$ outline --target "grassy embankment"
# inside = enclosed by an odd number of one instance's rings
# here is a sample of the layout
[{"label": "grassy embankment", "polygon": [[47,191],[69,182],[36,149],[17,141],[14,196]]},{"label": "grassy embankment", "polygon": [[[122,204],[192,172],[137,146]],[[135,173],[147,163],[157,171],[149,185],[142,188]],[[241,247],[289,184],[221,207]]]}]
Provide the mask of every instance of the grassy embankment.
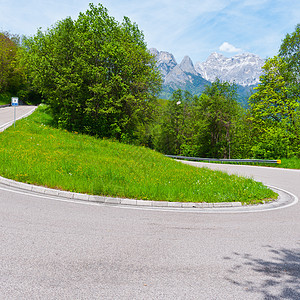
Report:
[{"label": "grassy embankment", "polygon": [[281,164],[277,164],[273,166],[275,167],[283,168],[294,169],[300,169],[300,159],[298,158],[291,158],[289,159],[281,159]]},{"label": "grassy embankment", "polygon": [[59,189],[98,195],[114,196],[128,198],[155,200],[195,202],[221,202],[240,201],[246,203],[257,203],[265,199],[276,198],[276,194],[261,184],[252,180],[219,172],[215,172],[186,165],[165,157],[161,154],[146,148],[123,144],[107,140],[101,140],[88,136],[69,132],[51,127],[51,117],[47,114],[45,106],[40,106],[38,110],[27,118],[17,122],[15,128],[11,127],[0,134],[0,175],[9,178],[20,181]]}]

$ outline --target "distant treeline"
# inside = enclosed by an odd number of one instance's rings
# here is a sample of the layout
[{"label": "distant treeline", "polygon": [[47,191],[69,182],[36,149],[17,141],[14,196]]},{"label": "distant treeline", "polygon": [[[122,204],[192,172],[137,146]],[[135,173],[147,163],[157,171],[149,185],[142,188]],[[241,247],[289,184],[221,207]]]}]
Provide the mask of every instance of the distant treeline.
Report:
[{"label": "distant treeline", "polygon": [[67,18],[58,22],[43,33],[40,29],[33,37],[23,37],[21,43],[18,36],[5,32],[0,33],[0,103],[10,103],[10,96],[17,96],[26,103],[47,103],[54,120],[54,126],[103,138],[115,139],[125,143],[143,145],[167,154],[223,158],[263,158],[274,159],[286,157],[300,157],[300,53],[300,24],[296,26],[295,31],[291,34],[287,34],[281,45],[278,55],[267,60],[263,68],[264,72],[260,79],[261,83],[250,98],[246,108],[240,105],[238,99],[237,86],[219,80],[205,87],[200,96],[193,96],[187,91],[175,90],[170,100],[158,99],[162,82],[155,59],[149,52],[142,33],[136,24],[126,18],[120,23],[110,16],[104,7],[90,4],[89,10],[80,14],[77,20]]}]

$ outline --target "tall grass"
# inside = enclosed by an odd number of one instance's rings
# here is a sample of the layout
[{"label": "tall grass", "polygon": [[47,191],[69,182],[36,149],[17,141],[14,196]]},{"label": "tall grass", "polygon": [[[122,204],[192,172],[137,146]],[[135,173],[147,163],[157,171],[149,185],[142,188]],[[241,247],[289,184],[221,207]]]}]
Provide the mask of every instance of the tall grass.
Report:
[{"label": "tall grass", "polygon": [[291,158],[287,159],[283,159],[281,160],[281,164],[278,165],[278,167],[283,168],[296,169],[300,169],[300,158]]},{"label": "tall grass", "polygon": [[223,202],[240,201],[246,203],[254,203],[277,197],[275,193],[263,185],[251,179],[205,169],[196,168],[175,161],[147,148],[123,144],[109,140],[101,140],[90,136],[73,133],[51,127],[51,118],[47,113],[46,106],[40,106],[31,116],[16,123],[16,127],[11,127],[0,134],[0,175],[9,178],[20,181],[59,189],[91,194],[150,200],[180,201],[189,202]]}]

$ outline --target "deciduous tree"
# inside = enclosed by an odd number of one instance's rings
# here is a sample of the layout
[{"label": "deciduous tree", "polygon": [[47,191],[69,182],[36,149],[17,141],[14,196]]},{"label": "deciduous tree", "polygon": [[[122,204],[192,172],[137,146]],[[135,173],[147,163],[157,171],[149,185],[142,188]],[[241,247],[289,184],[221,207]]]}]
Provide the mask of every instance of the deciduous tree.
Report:
[{"label": "deciduous tree", "polygon": [[[279,52],[279,56],[283,58],[287,64],[289,68],[289,69],[293,74],[294,76],[290,79],[299,84],[300,82],[300,25],[299,23],[296,27],[294,32],[290,34],[287,34],[282,43]],[[298,91],[300,91],[300,87],[298,85]]]},{"label": "deciduous tree", "polygon": [[25,40],[24,62],[30,75],[33,84],[38,91],[42,93],[50,107],[56,122],[62,127],[95,135],[115,138],[125,141],[130,141],[135,138],[135,132],[140,125],[148,121],[152,110],[152,106],[160,87],[160,75],[155,66],[154,57],[148,52],[143,35],[136,24],[125,17],[122,23],[117,22],[113,17],[109,16],[107,11],[102,5],[96,6],[90,4],[90,9],[79,15],[78,19],[74,21],[70,18],[60,21],[43,33],[40,29],[36,35]]},{"label": "deciduous tree", "polygon": [[300,134],[299,121],[299,99],[295,91],[294,84],[291,84],[293,75],[289,65],[284,58],[276,56],[268,59],[263,67],[264,73],[260,78],[261,84],[256,88],[256,92],[250,98],[250,111],[251,115],[250,119],[253,123],[253,129],[255,145],[254,146],[254,156],[258,155],[263,158],[276,158],[296,155],[299,154],[299,132]]},{"label": "deciduous tree", "polygon": [[211,86],[207,86],[199,100],[203,116],[207,123],[207,139],[210,139],[206,143],[207,146],[206,155],[212,157],[230,158],[232,150],[232,140],[235,123],[238,117],[239,111],[239,107],[237,100],[236,88],[234,84],[230,84],[226,82],[222,83],[217,79]]},{"label": "deciduous tree", "polygon": [[9,92],[17,93],[18,88],[22,83],[23,79],[22,75],[22,71],[19,67],[17,63],[17,59],[18,45],[19,40],[18,36],[10,34],[7,32],[0,32],[0,93]]}]

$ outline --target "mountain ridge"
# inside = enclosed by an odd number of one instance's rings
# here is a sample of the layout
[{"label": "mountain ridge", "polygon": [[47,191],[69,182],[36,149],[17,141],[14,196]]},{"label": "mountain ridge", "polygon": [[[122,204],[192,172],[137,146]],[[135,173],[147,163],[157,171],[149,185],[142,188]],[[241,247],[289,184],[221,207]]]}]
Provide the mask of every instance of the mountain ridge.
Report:
[{"label": "mountain ridge", "polygon": [[197,62],[195,66],[196,70],[202,77],[211,82],[218,78],[222,81],[234,82],[245,87],[246,86],[257,85],[259,82],[259,78],[262,74],[262,69],[261,69],[264,64],[264,60],[258,56],[251,53],[247,53],[239,54],[229,58],[226,57],[221,54],[214,52],[209,56],[205,62]]},{"label": "mountain ridge", "polygon": [[169,99],[172,95],[173,91],[179,88],[190,92],[194,95],[200,95],[205,88],[205,86],[210,84],[218,78],[222,81],[226,81],[237,85],[237,89],[239,94],[240,102],[246,102],[253,88],[258,85],[262,70],[261,68],[265,61],[255,54],[247,53],[239,54],[229,58],[215,52],[209,55],[209,56],[205,62],[198,62],[194,65],[190,57],[186,55],[178,65],[173,54],[165,51],[159,51],[155,48],[151,48],[150,53],[154,55],[156,59],[158,68],[162,74],[163,86],[161,97]]}]

